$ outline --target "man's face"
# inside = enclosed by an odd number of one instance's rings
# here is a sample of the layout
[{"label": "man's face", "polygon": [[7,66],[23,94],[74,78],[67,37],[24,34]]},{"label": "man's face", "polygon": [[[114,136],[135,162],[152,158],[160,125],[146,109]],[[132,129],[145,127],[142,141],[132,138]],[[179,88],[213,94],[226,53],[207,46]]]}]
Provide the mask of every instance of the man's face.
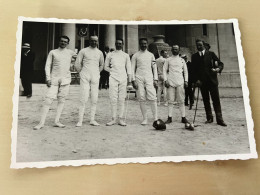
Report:
[{"label": "man's face", "polygon": [[143,52],[144,51],[147,49],[147,45],[148,45],[146,40],[141,40],[140,44],[140,48]]},{"label": "man's face", "polygon": [[116,50],[122,50],[123,44],[124,43],[120,40],[116,40],[115,44]]},{"label": "man's face", "polygon": [[165,58],[167,58],[168,54],[165,50],[165,53],[164,51],[162,57]]},{"label": "man's face", "polygon": [[197,50],[199,51],[203,51],[205,48],[203,42],[200,41],[196,43]]},{"label": "man's face", "polygon": [[179,47],[177,46],[173,46],[172,49],[172,54],[175,56],[179,55]]},{"label": "man's face", "polygon": [[61,38],[59,44],[60,49],[61,48],[65,48],[68,44],[69,43],[67,39],[65,38]]},{"label": "man's face", "polygon": [[96,48],[98,44],[98,40],[94,39],[90,39],[90,45],[92,48]]}]

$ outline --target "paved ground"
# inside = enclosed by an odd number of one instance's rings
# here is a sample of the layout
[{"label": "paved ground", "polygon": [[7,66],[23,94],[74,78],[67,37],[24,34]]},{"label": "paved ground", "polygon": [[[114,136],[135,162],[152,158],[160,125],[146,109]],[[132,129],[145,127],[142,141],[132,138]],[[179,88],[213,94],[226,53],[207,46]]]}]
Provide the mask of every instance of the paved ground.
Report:
[{"label": "paved ground", "polygon": [[[47,118],[45,127],[38,131],[34,131],[33,127],[39,122],[41,106],[45,89],[45,85],[33,84],[33,97],[29,99],[20,96],[19,103],[18,129],[17,144],[17,162],[30,162],[47,161],[66,160],[89,159],[135,157],[174,156],[220,154],[228,154],[249,153],[249,147],[243,100],[241,97],[241,89],[221,89],[220,94],[228,98],[221,98],[224,118],[229,127],[219,127],[216,123],[204,125],[205,117],[203,103],[199,100],[199,104],[196,122],[199,126],[193,132],[185,130],[183,124],[180,122],[179,111],[176,107],[174,110],[174,120],[172,124],[168,126],[166,131],[155,131],[151,125],[141,126],[140,123],[142,119],[138,102],[134,99],[134,94],[130,94],[129,108],[128,112],[127,127],[114,126],[110,127],[104,125],[111,119],[111,115],[110,107],[107,90],[100,91],[96,117],[101,126],[97,127],[93,127],[89,125],[89,105],[87,106],[85,118],[83,127],[78,128],[74,127],[77,121],[78,109],[78,103],[79,85],[72,85],[70,91],[61,120],[67,126],[62,129],[53,127],[53,123],[56,107],[56,102],[54,102]],[[160,118],[164,120],[167,118],[167,108],[161,104],[158,109]],[[192,120],[194,114],[194,110],[187,110],[187,119]],[[152,114],[149,108],[150,123],[152,123]]]}]

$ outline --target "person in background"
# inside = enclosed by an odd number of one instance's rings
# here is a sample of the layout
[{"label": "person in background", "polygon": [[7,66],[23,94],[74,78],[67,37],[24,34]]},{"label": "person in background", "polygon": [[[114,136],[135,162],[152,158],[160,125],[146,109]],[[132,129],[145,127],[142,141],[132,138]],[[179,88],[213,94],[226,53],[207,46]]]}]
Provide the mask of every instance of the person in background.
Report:
[{"label": "person in background", "polygon": [[189,87],[185,88],[185,105],[190,107],[188,108],[191,110],[194,103],[194,92],[192,82],[193,80],[192,75],[193,77],[192,65],[190,61],[188,61],[188,59],[186,55],[184,55],[186,54],[182,55],[182,57],[185,61],[187,66],[188,72],[188,86]]},{"label": "person in background", "polygon": [[[109,84],[109,73],[105,70],[103,69],[100,73],[100,79],[99,86],[99,90],[103,89],[107,89]],[[107,56],[110,52],[109,51],[109,47],[107,46],[106,45],[103,53],[104,59],[105,60]]]},{"label": "person in background", "polygon": [[24,92],[23,92],[22,96],[27,96],[29,99],[32,95],[32,80],[34,67],[34,62],[35,56],[33,52],[31,50],[30,44],[28,43],[24,43],[22,46],[21,60],[20,69],[20,76],[23,88],[24,88]]},{"label": "person in background", "polygon": [[167,51],[163,50],[161,50],[160,55],[160,56],[156,61],[158,76],[158,84],[157,97],[158,105],[160,105],[161,95],[163,91],[163,93],[165,106],[168,106],[167,97],[167,90],[165,86],[164,86],[163,69],[164,64],[168,54],[167,55]]},{"label": "person in background", "polygon": [[76,53],[71,50],[66,48],[70,41],[69,37],[65,36],[61,36],[59,43],[59,49],[51,50],[48,55],[45,67],[47,90],[46,95],[42,109],[41,119],[39,124],[33,128],[35,130],[39,130],[44,126],[45,120],[50,107],[54,99],[57,97],[58,101],[56,118],[55,119],[55,124],[54,126],[62,128],[66,127],[60,122],[60,118],[64,105],[66,96],[68,95],[71,78],[71,74],[70,70],[72,63],[76,57]]}]

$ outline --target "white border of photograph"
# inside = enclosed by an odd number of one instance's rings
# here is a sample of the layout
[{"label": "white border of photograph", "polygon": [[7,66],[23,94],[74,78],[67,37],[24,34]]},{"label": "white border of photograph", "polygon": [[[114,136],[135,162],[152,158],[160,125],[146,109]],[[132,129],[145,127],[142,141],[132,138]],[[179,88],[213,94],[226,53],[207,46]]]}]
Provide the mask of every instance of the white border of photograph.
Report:
[{"label": "white border of photograph", "polygon": [[[16,58],[14,67],[15,71],[14,80],[15,84],[13,98],[13,116],[11,136],[12,138],[11,150],[12,154],[11,161],[11,168],[40,168],[62,166],[77,166],[86,165],[105,164],[109,165],[121,163],[123,164],[128,163],[173,162],[191,161],[202,160],[208,161],[223,160],[236,159],[245,160],[253,158],[258,158],[254,136],[254,126],[250,104],[249,91],[247,84],[247,78],[245,72],[245,61],[243,56],[243,52],[241,44],[241,35],[237,19],[208,20],[201,20],[179,21],[175,20],[167,21],[137,21],[101,20],[73,19],[42,18],[38,18],[18,17],[18,29],[16,35],[17,42],[16,43]],[[45,22],[70,23],[106,24],[144,24],[199,24],[222,23],[233,23],[234,28],[238,59],[241,79],[243,96],[248,132],[250,149],[250,153],[246,154],[236,154],[214,155],[203,155],[181,156],[148,157],[138,158],[126,158],[104,159],[90,159],[58,161],[30,162],[24,163],[16,162],[17,133],[18,119],[19,88],[19,82],[20,64],[21,52],[22,26],[24,21]]]}]

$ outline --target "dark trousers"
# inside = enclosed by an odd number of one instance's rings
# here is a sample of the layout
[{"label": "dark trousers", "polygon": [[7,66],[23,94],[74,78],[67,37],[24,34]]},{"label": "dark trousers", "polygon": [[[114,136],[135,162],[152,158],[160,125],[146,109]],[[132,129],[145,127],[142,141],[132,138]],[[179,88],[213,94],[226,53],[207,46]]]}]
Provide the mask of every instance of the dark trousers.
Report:
[{"label": "dark trousers", "polygon": [[201,92],[205,109],[207,120],[212,119],[214,119],[213,118],[210,101],[210,95],[213,102],[213,105],[216,116],[216,120],[218,121],[222,121],[223,120],[222,115],[221,106],[220,102],[218,86],[217,85],[209,84],[202,84],[201,88]]},{"label": "dark trousers", "polygon": [[28,95],[32,95],[32,78],[31,80],[30,76],[25,76],[27,77],[22,77],[21,79],[22,85],[24,89],[24,91],[23,95],[27,95],[26,96]]},{"label": "dark trousers", "polygon": [[191,106],[192,105],[194,104],[194,92],[192,87],[192,83],[188,83],[188,87],[186,88],[185,89],[185,103],[187,106],[189,101]]}]

